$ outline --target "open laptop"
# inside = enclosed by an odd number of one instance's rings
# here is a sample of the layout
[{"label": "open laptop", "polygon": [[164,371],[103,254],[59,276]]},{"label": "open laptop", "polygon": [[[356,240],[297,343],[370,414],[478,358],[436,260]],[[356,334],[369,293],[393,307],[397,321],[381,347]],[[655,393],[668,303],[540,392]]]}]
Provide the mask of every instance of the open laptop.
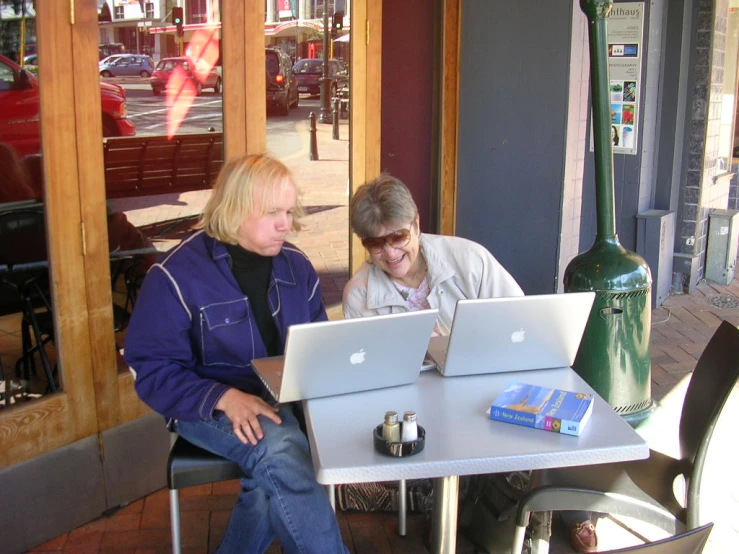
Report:
[{"label": "open laptop", "polygon": [[418,377],[438,313],[436,309],[362,318],[293,325],[289,327],[284,355],[252,360],[254,369],[274,398],[280,402],[287,402],[408,384],[414,382]]},{"label": "open laptop", "polygon": [[578,292],[574,293],[537,295],[488,299],[458,300],[449,337],[432,337],[428,352],[442,375],[451,376],[565,367],[573,364],[595,297],[595,292]]}]

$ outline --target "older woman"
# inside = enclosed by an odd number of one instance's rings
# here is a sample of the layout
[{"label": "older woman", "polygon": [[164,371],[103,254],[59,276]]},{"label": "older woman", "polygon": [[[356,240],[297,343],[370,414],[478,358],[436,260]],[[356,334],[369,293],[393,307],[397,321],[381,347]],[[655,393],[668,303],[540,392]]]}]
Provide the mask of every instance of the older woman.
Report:
[{"label": "older woman", "polygon": [[[457,301],[462,299],[522,296],[524,291],[484,246],[460,237],[420,233],[418,209],[407,187],[397,178],[384,174],[360,187],[353,196],[349,206],[351,228],[361,239],[370,256],[346,285],[343,295],[344,317],[350,318],[435,308],[439,309],[435,334],[449,335]],[[353,507],[381,506],[381,499],[388,497],[385,484],[338,486],[339,500]],[[595,529],[586,512],[563,513],[571,531],[571,542],[578,552],[590,552],[597,548]],[[416,489],[424,490],[423,484]]]},{"label": "older woman", "polygon": [[[418,209],[407,187],[397,178],[385,174],[358,188],[350,202],[350,223],[353,230],[361,239],[370,256],[344,288],[343,297],[344,317],[352,318],[437,308],[439,312],[434,334],[449,335],[457,301],[463,299],[524,295],[523,291],[512,277],[483,246],[464,238],[420,233]],[[392,484],[372,483],[360,485],[337,486],[339,506],[359,509],[395,509],[392,500],[395,496]],[[411,504],[424,509],[430,509],[430,482],[415,481],[410,490]]]},{"label": "older woman", "polygon": [[435,308],[439,309],[436,334],[449,335],[457,300],[471,298],[485,298],[523,295],[523,291],[513,278],[484,246],[460,237],[435,235],[420,232],[418,209],[407,187],[397,178],[385,174],[360,187],[350,201],[350,221],[352,229],[361,239],[370,256],[346,285],[343,295],[344,316],[350,318]]}]

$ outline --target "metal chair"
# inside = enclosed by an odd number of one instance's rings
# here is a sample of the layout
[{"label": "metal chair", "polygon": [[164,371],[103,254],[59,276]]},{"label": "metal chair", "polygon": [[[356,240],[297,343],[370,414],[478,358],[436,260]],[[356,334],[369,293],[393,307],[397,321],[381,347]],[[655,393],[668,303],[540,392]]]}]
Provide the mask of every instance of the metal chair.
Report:
[{"label": "metal chair", "polygon": [[245,476],[237,464],[200,448],[190,443],[183,438],[178,436],[170,452],[167,468],[167,477],[170,501],[172,546],[173,554],[182,554],[180,527],[179,489],[204,484],[240,478]]},{"label": "metal chair", "polygon": [[707,542],[710,533],[713,527],[713,523],[709,523],[701,527],[693,529],[682,534],[669,537],[665,539],[631,547],[603,552],[600,554],[627,554],[631,553],[644,554],[701,554]]},{"label": "metal chair", "polygon": [[[699,525],[699,506],[702,474],[711,436],[726,402],[739,378],[739,329],[724,320],[715,332],[697,363],[684,399],[679,428],[680,458],[673,458],[651,449],[649,459],[621,463],[586,466],[535,472],[535,483],[519,503],[512,552],[521,552],[530,512],[548,512],[562,510],[584,510],[625,515],[653,524],[674,535]],[[686,498],[677,498],[673,489],[674,480],[683,477],[686,482]],[[540,547],[548,541],[548,534],[539,528],[532,535]]]},{"label": "metal chair", "polygon": [[[22,325],[23,355],[16,366],[16,374],[22,362],[24,369],[24,377],[28,379],[29,367],[33,363],[33,355],[38,351],[48,382],[48,390],[54,393],[57,389],[52,369],[43,345],[50,341],[50,333],[44,333],[40,326],[39,319],[46,312],[36,313],[39,308],[50,312],[46,240],[45,223],[43,209],[39,207],[31,208],[24,207],[17,209],[0,211],[0,262],[6,269],[0,276],[3,283],[16,292],[23,316]],[[35,345],[30,344],[32,331]]]}]

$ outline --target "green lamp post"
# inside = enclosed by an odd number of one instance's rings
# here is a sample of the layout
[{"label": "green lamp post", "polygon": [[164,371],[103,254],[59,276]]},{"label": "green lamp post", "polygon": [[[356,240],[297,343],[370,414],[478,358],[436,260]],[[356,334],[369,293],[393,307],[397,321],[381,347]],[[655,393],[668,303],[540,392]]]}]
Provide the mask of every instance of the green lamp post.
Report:
[{"label": "green lamp post", "polygon": [[607,57],[606,20],[612,8],[612,0],[580,0],[580,7],[588,18],[594,139],[597,233],[592,247],[572,260],[565,271],[564,286],[566,292],[595,291],[596,297],[573,368],[619,413],[634,426],[648,416],[652,409],[650,378],[651,275],[648,265],[641,256],[622,247],[615,230],[615,216],[613,162]]}]

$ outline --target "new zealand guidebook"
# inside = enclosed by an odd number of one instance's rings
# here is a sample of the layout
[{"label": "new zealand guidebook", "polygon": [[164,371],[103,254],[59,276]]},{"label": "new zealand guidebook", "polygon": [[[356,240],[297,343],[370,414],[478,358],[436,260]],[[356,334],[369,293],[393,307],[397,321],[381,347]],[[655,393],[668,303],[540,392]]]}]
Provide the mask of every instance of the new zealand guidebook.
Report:
[{"label": "new zealand guidebook", "polygon": [[505,389],[492,404],[490,410],[490,419],[571,435],[579,436],[591,415],[593,407],[593,395],[543,387],[524,383],[514,382],[508,384]]}]

